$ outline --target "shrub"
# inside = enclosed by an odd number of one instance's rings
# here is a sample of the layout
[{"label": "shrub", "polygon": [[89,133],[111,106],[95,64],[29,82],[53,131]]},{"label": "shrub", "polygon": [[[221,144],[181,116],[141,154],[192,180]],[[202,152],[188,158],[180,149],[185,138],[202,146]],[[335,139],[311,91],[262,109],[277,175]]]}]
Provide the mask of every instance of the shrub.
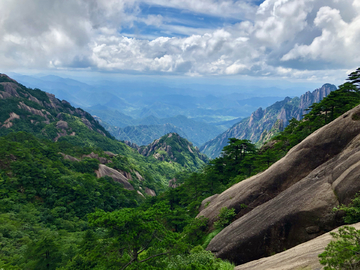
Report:
[{"label": "shrub", "polygon": [[219,216],[218,214],[218,219],[215,223],[214,221],[214,227],[217,229],[221,229],[225,227],[231,223],[235,217],[236,216],[235,209],[231,208],[231,209],[226,208],[228,207],[223,207],[220,211]]},{"label": "shrub", "polygon": [[353,227],[346,226],[339,229],[338,233],[334,232],[330,234],[337,240],[335,241],[331,241],[325,249],[325,251],[319,255],[321,265],[325,265],[324,270],[347,269],[360,269],[360,230],[357,230]]}]

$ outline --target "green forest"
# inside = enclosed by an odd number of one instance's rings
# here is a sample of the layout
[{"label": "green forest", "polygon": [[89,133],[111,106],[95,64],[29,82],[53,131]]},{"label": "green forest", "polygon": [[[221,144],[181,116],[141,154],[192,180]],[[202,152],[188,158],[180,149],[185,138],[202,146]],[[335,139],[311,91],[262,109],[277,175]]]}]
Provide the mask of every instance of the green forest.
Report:
[{"label": "green forest", "polygon": [[[209,227],[206,218],[196,218],[201,202],[206,198],[223,191],[232,185],[265,170],[282,157],[293,147],[312,133],[360,103],[360,93],[357,86],[360,75],[360,68],[348,76],[348,80],[320,102],[312,105],[302,121],[293,119],[285,129],[260,148],[248,141],[231,138],[219,157],[201,165],[197,159],[198,169],[186,170],[184,166],[175,162],[161,162],[153,158],[143,157],[134,150],[115,140],[110,135],[104,136],[88,130],[75,116],[63,111],[63,119],[68,122],[72,132],[76,132],[78,136],[65,136],[54,142],[54,138],[58,132],[55,122],[44,124],[38,116],[30,120],[39,121],[39,126],[29,125],[30,117],[24,117],[13,122],[20,124],[8,129],[0,128],[0,229],[0,269],[183,269],[234,269],[234,264],[217,258],[205,248],[212,238],[233,220],[238,209],[222,209],[214,226]],[[80,158],[93,152],[105,158],[111,158],[103,151],[111,151],[118,155],[112,158],[108,166],[131,173],[135,170],[145,177],[145,182],[135,180],[131,182],[136,190],[128,190],[110,177],[97,178],[95,171],[99,166],[99,160],[92,158]],[[0,100],[2,109],[22,115],[15,105],[18,100]],[[157,196],[140,196],[137,190],[147,187],[156,191]],[[39,100],[46,99],[40,90],[31,90]],[[176,178],[176,188],[168,188],[168,180]],[[64,154],[80,159],[76,162],[64,158]],[[0,122],[4,122],[8,117],[3,115]],[[36,101],[28,105],[37,106]]]}]

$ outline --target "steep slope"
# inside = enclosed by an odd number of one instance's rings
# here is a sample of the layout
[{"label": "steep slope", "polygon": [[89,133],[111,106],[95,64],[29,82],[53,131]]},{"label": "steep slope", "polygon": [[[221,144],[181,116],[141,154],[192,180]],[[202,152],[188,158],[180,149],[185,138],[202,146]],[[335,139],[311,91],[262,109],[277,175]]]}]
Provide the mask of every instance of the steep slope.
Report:
[{"label": "steep slope", "polygon": [[[272,256],[253,261],[236,267],[235,270],[298,270],[302,269],[307,270],[318,270],[323,269],[323,266],[319,263],[319,259],[318,255],[324,251],[326,246],[334,239],[329,232],[305,243],[299,245],[295,247]],[[360,230],[360,223],[357,223],[350,226],[357,228],[355,229]],[[331,232],[336,232],[339,230],[336,229]]]},{"label": "steep slope", "polygon": [[[129,174],[133,173],[133,178],[127,177],[129,181],[136,179],[135,175],[135,171],[140,172],[141,176],[147,180],[140,183],[135,183],[135,187],[141,187],[161,190],[167,186],[169,181],[177,173],[184,170],[184,166],[174,161],[170,164],[169,162],[157,160],[152,157],[144,157],[123,143],[115,140],[91,115],[81,109],[72,107],[68,102],[59,100],[53,95],[42,91],[38,89],[30,89],[18,83],[4,74],[0,74],[0,136],[4,136],[13,132],[24,131],[42,139],[49,139],[64,146],[73,147],[78,146],[90,150],[89,153],[95,151],[97,155],[102,155],[103,151],[110,151],[119,155],[118,162],[121,171]],[[110,171],[103,168],[100,172]],[[99,176],[105,176],[100,173]]]},{"label": "steep slope", "polygon": [[[360,106],[358,106],[316,131],[290,150],[286,156],[274,164],[267,170],[237,184],[220,194],[212,196],[204,201],[202,210],[199,215],[209,218],[210,223],[214,222],[222,207],[234,208],[237,214],[237,219],[224,229],[212,240],[207,248],[221,258],[225,258],[238,264],[244,263],[282,251],[314,238],[338,226],[342,222],[332,209],[339,204],[348,204],[353,197],[360,189],[358,178],[360,167],[359,159],[360,153]],[[242,205],[248,205],[244,210]]]},{"label": "steep slope", "polygon": [[243,120],[215,138],[206,143],[200,147],[200,151],[204,153],[211,158],[214,158],[220,155],[222,148],[227,145],[229,138],[248,139],[255,143],[259,140],[264,131],[270,131],[273,127],[277,120],[281,120],[285,127],[292,118],[300,120],[306,112],[306,109],[312,104],[321,100],[331,92],[336,89],[336,86],[329,84],[324,84],[321,88],[317,89],[312,92],[307,92],[299,98],[297,97],[292,99],[288,97],[268,107],[264,110],[261,108],[252,113],[250,117],[243,119]]},{"label": "steep slope", "polygon": [[193,170],[197,169],[203,166],[208,160],[206,156],[199,151],[197,147],[194,147],[192,143],[183,138],[177,133],[169,133],[154,141],[150,144],[146,146],[137,147],[138,152],[144,156],[152,156],[158,160],[170,162],[176,162],[180,164],[186,168]]},{"label": "steep slope", "polygon": [[61,137],[66,136],[71,136],[76,137],[78,133],[83,133],[83,129],[94,131],[102,137],[113,138],[90,114],[81,109],[72,107],[68,102],[59,100],[53,95],[42,91],[38,89],[30,89],[18,83],[4,74],[0,74],[0,106],[1,110],[0,119],[0,135],[4,135],[14,131],[27,131],[33,133],[42,134],[42,136],[50,139],[56,141]]}]

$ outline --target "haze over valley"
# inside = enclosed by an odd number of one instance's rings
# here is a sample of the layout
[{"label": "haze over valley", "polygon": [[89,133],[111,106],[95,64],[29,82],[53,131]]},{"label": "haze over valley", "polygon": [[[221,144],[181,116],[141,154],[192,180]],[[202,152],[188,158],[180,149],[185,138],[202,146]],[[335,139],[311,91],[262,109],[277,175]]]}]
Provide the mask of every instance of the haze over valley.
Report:
[{"label": "haze over valley", "polygon": [[75,0],[1,0],[0,5],[0,270],[139,270],[285,270],[360,269],[360,66],[360,0]]}]

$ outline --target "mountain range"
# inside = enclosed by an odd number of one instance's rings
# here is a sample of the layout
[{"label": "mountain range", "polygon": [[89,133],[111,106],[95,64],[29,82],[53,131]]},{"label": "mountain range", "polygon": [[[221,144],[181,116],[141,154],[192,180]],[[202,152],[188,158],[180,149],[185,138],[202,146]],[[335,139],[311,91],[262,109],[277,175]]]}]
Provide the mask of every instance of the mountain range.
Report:
[{"label": "mountain range", "polygon": [[246,139],[251,140],[254,144],[260,140],[262,134],[271,130],[276,122],[280,120],[281,126],[286,127],[290,120],[294,118],[300,121],[305,113],[306,114],[308,108],[314,103],[318,102],[328,95],[332,91],[337,89],[335,85],[325,84],[322,87],[317,89],[312,92],[309,91],[299,97],[292,98],[288,97],[281,101],[279,101],[268,107],[264,110],[260,107],[248,117],[244,119],[213,139],[207,142],[200,147],[200,151],[206,154],[208,157],[213,158],[219,156],[224,146],[227,146],[229,138]]},{"label": "mountain range", "polygon": [[[213,238],[207,248],[221,258],[229,260],[240,266],[235,269],[268,269],[267,261],[273,265],[277,263],[281,269],[322,269],[317,257],[327,245],[313,239],[343,224],[342,214],[333,210],[340,205],[349,205],[351,200],[360,189],[358,178],[360,167],[358,160],[360,151],[359,147],[360,133],[360,106],[357,106],[313,133],[289,151],[286,156],[278,161],[263,172],[236,184],[221,193],[208,198],[203,201],[198,217],[202,216],[208,219],[210,224],[214,224],[222,208],[235,209],[236,217],[229,225]],[[308,249],[299,248],[295,246],[310,241],[307,245]],[[290,256],[289,261],[280,261],[285,258],[283,252],[287,252],[286,256]],[[322,248],[311,247],[311,243],[320,244]],[[270,259],[271,254],[279,254],[276,259]],[[293,262],[298,258],[297,265]],[[261,258],[265,258],[260,261],[255,261]],[[302,254],[312,255],[307,257]]]},{"label": "mountain range", "polygon": [[[136,188],[151,189],[155,192],[164,188],[177,172],[186,169],[195,170],[205,165],[206,159],[199,159],[200,153],[195,157],[193,153],[187,158],[187,162],[179,163],[175,160],[167,159],[159,160],[152,156],[141,155],[125,144],[117,140],[95,119],[87,112],[79,108],[75,108],[65,100],[59,100],[53,95],[37,89],[27,88],[4,74],[0,74],[0,136],[5,136],[14,132],[25,132],[32,134],[41,139],[51,140],[67,147],[71,145],[81,147],[90,151],[86,157],[96,159],[101,163],[98,172],[99,178],[107,175],[124,184],[126,188],[135,189],[129,181],[135,183]],[[126,161],[119,171],[108,167],[114,165],[113,157],[119,155],[127,156]],[[69,154],[64,154],[64,158],[73,162],[80,162],[85,156],[73,156]],[[184,150],[179,146],[176,150],[188,152],[190,143],[184,143]],[[172,144],[172,139],[167,139],[168,144]],[[97,153],[89,153],[93,150]],[[173,139],[178,139],[175,135]]]},{"label": "mountain range", "polygon": [[[250,137],[263,141],[280,131],[261,151],[257,151],[254,144],[233,138],[221,157],[210,161],[190,142],[173,131],[145,146],[138,146],[133,143],[118,141],[89,113],[38,89],[27,88],[4,74],[0,74],[0,225],[0,268],[8,269],[118,269],[186,269],[190,266],[195,269],[235,269],[255,269],[264,270],[270,267],[285,269],[322,269],[317,257],[330,240],[328,232],[347,222],[358,222],[360,218],[356,202],[359,190],[360,93],[356,84],[360,76],[360,68],[337,90],[330,84],[298,98],[288,98],[265,109],[258,109],[247,119],[243,134],[256,130]],[[301,119],[309,105],[311,110]],[[288,124],[289,116],[296,118]]]},{"label": "mountain range", "polygon": [[[177,132],[198,146],[203,144],[249,115],[259,107],[266,107],[285,97],[286,91],[282,89],[258,87],[256,91],[248,86],[230,86],[196,85],[196,87],[188,85],[183,86],[175,85],[170,87],[160,83],[150,82],[145,83],[124,81],[96,81],[85,83],[76,80],[50,75],[28,76],[13,74],[14,79],[30,87],[39,88],[55,95],[59,98],[67,101],[101,119],[103,124],[112,135],[122,140],[131,140],[138,145],[147,144],[169,132]],[[144,136],[138,140],[130,135],[141,125]],[[177,129],[171,129],[160,126],[166,124],[174,125]],[[132,127],[124,130],[128,126]]]}]

